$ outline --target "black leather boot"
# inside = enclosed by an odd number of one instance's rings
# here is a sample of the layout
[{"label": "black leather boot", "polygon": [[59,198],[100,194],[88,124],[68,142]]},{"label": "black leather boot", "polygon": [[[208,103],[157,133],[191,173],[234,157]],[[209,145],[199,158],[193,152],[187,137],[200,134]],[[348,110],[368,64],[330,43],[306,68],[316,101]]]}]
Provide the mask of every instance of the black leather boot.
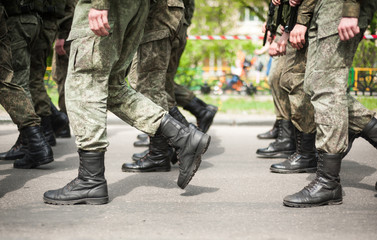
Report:
[{"label": "black leather boot", "polygon": [[345,152],[341,153],[342,155],[342,159],[348,154],[352,147],[354,140],[355,140],[361,136],[361,133],[358,133],[350,129],[348,131],[349,138],[348,136],[348,143],[347,148]]},{"label": "black leather boot", "polygon": [[272,129],[264,133],[258,134],[257,137],[259,139],[276,139],[278,136],[278,131],[279,121],[282,121],[280,120],[276,120],[274,124]]},{"label": "black leather boot", "polygon": [[139,140],[134,142],[133,145],[136,147],[148,147],[150,143],[150,142],[149,138],[147,138],[145,139]]},{"label": "black leather boot", "polygon": [[294,207],[311,207],[325,205],[333,205],[342,203],[342,187],[341,187],[339,174],[341,165],[341,154],[330,154],[322,152],[323,153],[319,153],[318,167],[315,179],[307,186],[299,192],[292,195],[286,196],[283,201],[285,206]]},{"label": "black leather boot", "polygon": [[23,158],[17,160],[13,163],[14,168],[28,169],[37,167],[41,165],[47,164],[53,161],[53,154],[52,150],[50,146],[45,139],[40,126],[33,126],[29,127],[21,128],[21,134],[23,138],[27,139],[27,149],[26,153]]},{"label": "black leather boot", "polygon": [[138,134],[137,137],[137,139],[142,140],[144,140],[148,138],[149,136],[147,134],[143,133],[142,134]]},{"label": "black leather boot", "polygon": [[184,189],[188,184],[191,180],[195,173],[199,167],[201,162],[201,157],[206,151],[210,143],[210,136],[192,128],[187,127],[178,121],[168,114],[166,114],[162,120],[159,128],[157,134],[161,133],[165,137],[166,137],[171,145],[178,151],[179,167],[180,172],[177,183],[180,188]]},{"label": "black leather boot", "polygon": [[11,148],[11,149],[6,152],[0,153],[0,160],[13,160],[20,159],[24,157],[27,150],[27,143],[25,139],[23,138],[21,133],[20,133],[16,142]]},{"label": "black leather boot", "polygon": [[342,158],[343,158],[348,154],[352,147],[352,145],[355,139],[359,138],[360,136],[366,140],[376,148],[377,148],[377,120],[376,118],[372,118],[369,123],[365,126],[361,133],[354,132],[353,130],[349,129],[349,137],[348,146],[345,152],[343,153],[342,154]]},{"label": "black leather boot", "polygon": [[[133,154],[132,156],[132,160],[136,162],[137,161],[141,160],[144,157],[149,153],[149,149],[146,150],[142,152]],[[170,149],[169,150],[171,153],[172,154],[171,159],[170,161],[173,165],[177,163],[178,160],[177,155],[177,154],[174,148],[169,146]]]},{"label": "black leather boot", "polygon": [[65,129],[69,124],[68,116],[63,112],[60,112],[52,102],[50,103],[51,107],[51,114],[52,112],[51,119],[51,125],[54,132],[57,136],[59,134],[61,130]]},{"label": "black leather boot", "polygon": [[122,166],[122,171],[125,172],[163,172],[170,171],[171,168],[170,163],[173,153],[171,149],[168,144],[167,139],[162,136],[155,135],[157,136],[151,137],[150,138],[149,152],[145,156],[133,163],[124,163]]},{"label": "black leather boot", "polygon": [[52,127],[51,116],[44,116],[46,117],[41,117],[41,126],[43,130],[43,133],[47,142],[51,145],[49,146],[56,146],[56,141]]},{"label": "black leather boot", "polygon": [[71,138],[71,135],[70,128],[69,124],[67,125],[61,130],[57,133],[55,133],[55,137],[58,138]]},{"label": "black leather boot", "polygon": [[195,97],[197,102],[204,107],[208,108],[207,109],[216,113],[218,111],[218,107],[210,104],[205,103],[205,102],[200,99]]},{"label": "black leather boot", "polygon": [[294,129],[293,125],[290,120],[281,120],[279,123],[279,128],[278,135],[277,139],[273,142],[269,144],[268,148],[264,148],[258,149],[256,153],[261,157],[278,158],[286,158],[295,152]]},{"label": "black leather boot", "polygon": [[87,204],[103,204],[108,203],[109,199],[108,194],[107,183],[104,174],[105,170],[104,161],[104,152],[94,152],[79,150],[80,163],[78,172],[78,176],[64,187],[56,190],[50,190],[44,193],[44,197],[43,198],[45,203],[61,205],[70,205],[82,203]]},{"label": "black leather boot", "polygon": [[361,133],[361,137],[362,137],[365,139],[377,149],[377,120],[376,118],[372,118],[368,124],[366,125]]},{"label": "black leather boot", "polygon": [[144,157],[149,153],[149,149],[147,149],[142,152],[138,153],[134,153],[132,156],[132,160],[134,161],[138,161],[140,160]]},{"label": "black leather boot", "polygon": [[187,120],[179,110],[177,107],[174,107],[169,110],[169,114],[175,119],[186,126],[187,127],[189,127],[190,124],[189,123]]},{"label": "black leather boot", "polygon": [[203,106],[203,102],[205,104],[204,102],[195,97],[195,98],[192,99],[190,103],[185,106],[184,109],[187,110],[195,116],[197,120],[197,125],[202,132],[206,133],[212,124],[214,118],[217,111],[217,108],[215,112],[214,109]]},{"label": "black leather boot", "polygon": [[311,134],[303,133],[296,129],[295,140],[296,138],[296,152],[289,156],[287,160],[286,160],[281,163],[273,164],[270,168],[271,172],[280,173],[297,173],[306,172],[311,173],[316,172],[317,168],[318,154],[317,156],[315,145],[315,133]]}]

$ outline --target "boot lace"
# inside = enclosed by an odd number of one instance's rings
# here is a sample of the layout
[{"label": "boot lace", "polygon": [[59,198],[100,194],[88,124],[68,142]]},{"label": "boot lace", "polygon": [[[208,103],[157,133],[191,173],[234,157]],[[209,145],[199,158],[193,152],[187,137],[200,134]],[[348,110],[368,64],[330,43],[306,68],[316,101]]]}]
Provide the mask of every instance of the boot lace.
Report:
[{"label": "boot lace", "polygon": [[71,190],[77,185],[80,180],[77,176],[75,179],[74,179],[66,185],[66,188],[69,190]]}]

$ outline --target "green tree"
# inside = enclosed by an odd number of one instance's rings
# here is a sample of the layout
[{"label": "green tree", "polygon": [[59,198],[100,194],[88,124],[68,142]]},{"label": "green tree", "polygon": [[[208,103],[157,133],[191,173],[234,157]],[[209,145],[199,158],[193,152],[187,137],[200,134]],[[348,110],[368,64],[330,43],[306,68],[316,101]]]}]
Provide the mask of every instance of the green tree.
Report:
[{"label": "green tree", "polygon": [[[234,28],[237,21],[239,20],[240,10],[247,6],[239,0],[219,0],[217,1],[195,0],[195,10],[192,24],[189,29],[189,35],[227,35]],[[236,60],[236,53],[238,50],[242,50],[249,54],[253,53],[257,46],[251,41],[239,40],[241,41],[229,40],[214,41],[196,40],[188,40],[185,51],[180,62],[180,67],[177,76],[189,75],[199,73],[194,71],[187,70],[191,68],[203,67],[205,59],[209,58],[212,53],[216,59],[221,58],[223,62],[227,62],[231,64]],[[247,1],[249,5],[254,1]],[[182,80],[181,82],[186,82],[186,80]],[[197,78],[198,74],[194,77]],[[258,6],[262,6],[260,3]]]}]

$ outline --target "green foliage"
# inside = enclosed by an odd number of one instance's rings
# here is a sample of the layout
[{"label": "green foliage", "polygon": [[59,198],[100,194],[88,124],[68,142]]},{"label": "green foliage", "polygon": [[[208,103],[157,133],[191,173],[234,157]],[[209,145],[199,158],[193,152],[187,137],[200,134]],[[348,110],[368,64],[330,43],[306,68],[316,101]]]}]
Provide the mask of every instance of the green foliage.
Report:
[{"label": "green foliage", "polygon": [[377,48],[374,40],[370,41],[371,40],[362,40],[359,45],[353,60],[353,67],[376,67],[377,59]]},{"label": "green foliage", "polygon": [[366,108],[370,110],[377,111],[377,98],[375,97],[369,96],[371,97],[364,96],[362,97],[357,97],[357,100],[366,107]]},{"label": "green foliage", "polygon": [[274,113],[274,105],[272,100],[257,100],[256,98],[247,96],[239,97],[241,96],[227,97],[227,98],[216,96],[203,95],[199,97],[207,103],[215,105],[219,107],[219,111],[223,113],[238,113],[261,114],[265,113],[272,114]]},{"label": "green foliage", "polygon": [[[202,40],[188,40],[185,50],[181,58],[179,68],[177,73],[176,80],[178,83],[182,83],[187,86],[193,86],[197,84],[201,85],[201,69],[204,65],[206,59],[209,59],[211,54],[217,59],[222,59],[223,64],[230,66],[235,62],[238,49],[244,51],[247,55],[252,54],[257,47],[252,41],[240,40],[224,40],[218,41],[214,40],[210,41]],[[189,35],[226,35],[233,28],[239,14],[240,8],[253,6],[251,5],[244,5],[255,2],[261,9],[265,1],[248,1],[243,2],[236,0],[209,1],[203,0],[196,0],[195,5],[195,10],[192,24],[189,29]]]}]

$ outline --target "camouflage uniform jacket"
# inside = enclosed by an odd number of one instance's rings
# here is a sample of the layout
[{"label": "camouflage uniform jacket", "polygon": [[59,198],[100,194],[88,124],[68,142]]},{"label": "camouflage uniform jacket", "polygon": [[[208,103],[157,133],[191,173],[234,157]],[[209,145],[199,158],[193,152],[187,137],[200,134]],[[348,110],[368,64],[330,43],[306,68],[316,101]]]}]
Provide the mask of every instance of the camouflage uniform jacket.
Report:
[{"label": "camouflage uniform jacket", "polygon": [[75,7],[78,1],[79,0],[67,0],[67,1],[65,9],[65,17],[62,17],[64,18],[58,20],[58,24],[59,28],[58,30],[57,37],[59,39],[67,39],[70,31],[71,29],[72,21]]},{"label": "camouflage uniform jacket", "polygon": [[110,0],[87,0],[84,2],[91,2],[92,8],[98,9],[101,10],[105,10],[110,8]]},{"label": "camouflage uniform jacket", "polygon": [[185,8],[185,19],[188,25],[191,25],[191,21],[194,13],[195,7],[195,0],[183,0]]},{"label": "camouflage uniform jacket", "polygon": [[297,24],[306,25],[304,26],[309,26],[311,18],[312,18],[315,6],[318,1],[319,0],[304,0],[301,4],[298,9],[297,20]]}]

